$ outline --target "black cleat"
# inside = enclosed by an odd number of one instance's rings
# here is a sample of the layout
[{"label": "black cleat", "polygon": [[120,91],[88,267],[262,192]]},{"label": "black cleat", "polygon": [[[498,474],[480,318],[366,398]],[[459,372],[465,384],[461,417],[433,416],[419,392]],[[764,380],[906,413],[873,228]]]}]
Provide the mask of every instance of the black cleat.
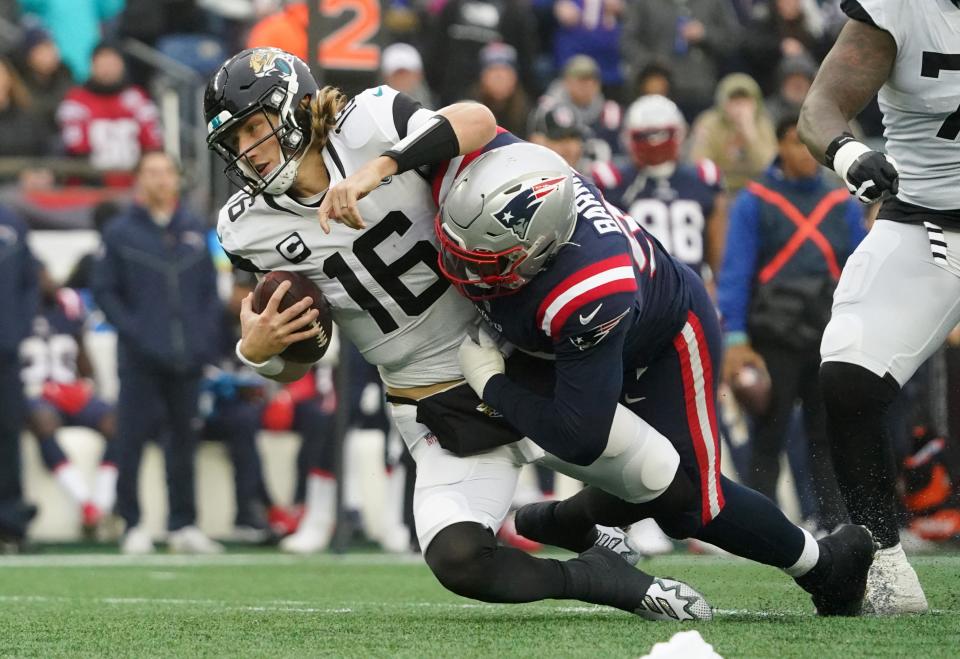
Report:
[{"label": "black cleat", "polygon": [[810,593],[818,615],[825,616],[860,616],[866,589],[867,577],[877,546],[869,530],[863,526],[848,524],[838,527],[834,532],[818,541],[822,560],[829,561],[826,574],[818,574],[815,582],[810,574],[797,578],[797,583]]}]

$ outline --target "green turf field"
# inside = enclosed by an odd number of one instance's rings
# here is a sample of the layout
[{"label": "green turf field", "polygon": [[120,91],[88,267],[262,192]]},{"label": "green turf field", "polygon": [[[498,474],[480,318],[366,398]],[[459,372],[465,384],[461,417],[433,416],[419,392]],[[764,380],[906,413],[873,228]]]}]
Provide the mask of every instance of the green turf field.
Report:
[{"label": "green turf field", "polygon": [[0,558],[0,655],[43,657],[109,655],[117,657],[168,656],[278,657],[282,656],[409,657],[638,657],[679,630],[695,628],[725,657],[960,657],[960,553],[915,558],[914,562],[934,611],[930,615],[897,619],[816,619],[804,594],[783,574],[734,559],[677,554],[642,564],[650,572],[684,577],[703,591],[718,610],[716,621],[694,625],[651,623],[620,612],[568,601],[518,605],[489,605],[461,599],[441,589],[419,558],[401,559],[372,553],[298,558],[269,553],[250,553],[201,558],[160,555],[142,558],[102,554],[50,554]]}]

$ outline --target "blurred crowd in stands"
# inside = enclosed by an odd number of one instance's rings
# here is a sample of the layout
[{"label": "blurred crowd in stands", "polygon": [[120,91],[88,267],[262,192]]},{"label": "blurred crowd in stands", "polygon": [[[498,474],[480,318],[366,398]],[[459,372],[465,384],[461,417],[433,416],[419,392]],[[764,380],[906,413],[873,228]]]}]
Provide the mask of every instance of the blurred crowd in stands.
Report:
[{"label": "blurred crowd in stands", "polygon": [[[796,136],[796,116],[822,59],[845,21],[837,0],[386,0],[384,5],[379,79],[432,108],[469,98],[490,106],[502,128],[555,150],[653,233],[675,255],[700,271],[720,297],[721,310],[744,326],[726,328],[731,335],[745,334],[753,278],[762,271],[745,271],[724,247],[734,231],[741,257],[745,240],[762,252],[765,237],[749,233],[763,230],[768,187],[798,204],[826,199],[837,183],[819,171]],[[196,93],[225,58],[246,46],[276,46],[307,59],[308,4],[281,0],[0,0],[0,197],[34,228],[104,228],[106,250],[124,250],[124,223],[139,212],[153,219],[162,234],[179,236],[155,257],[171,259],[170,244],[206,250],[208,242],[183,236],[212,227],[217,205],[225,199],[212,182],[223,178],[204,156],[203,142],[190,142],[199,109]],[[242,371],[230,354],[239,300],[254,284],[239,277],[205,304],[224,311],[220,337],[210,339],[209,354],[172,373],[189,376],[205,415],[198,436],[227,440],[236,475],[237,535],[260,539],[301,529],[283,545],[290,551],[315,552],[328,546],[333,528],[334,460],[328,440],[337,403],[332,387],[333,365],[321,365],[304,381],[282,389]],[[29,396],[48,405],[30,407],[30,428],[44,446],[43,458],[78,504],[85,525],[92,528],[113,508],[128,526],[121,546],[133,554],[154,550],[151,537],[137,534],[136,478],[123,476],[140,462],[139,444],[179,428],[175,401],[167,400],[167,419],[135,433],[149,404],[140,401],[133,416],[106,403],[81,419],[94,395],[80,369],[53,388],[38,380]],[[82,344],[81,315],[93,312],[120,330],[120,351],[144,356],[137,378],[150,369],[152,348],[124,327],[125,312],[117,302],[118,275],[84,259],[67,282],[42,283],[47,335],[56,324]],[[778,439],[757,458],[733,456],[743,479],[774,497],[782,437],[800,435],[821,439],[819,400],[794,383],[771,431],[766,406],[753,411],[754,421]],[[273,505],[264,485],[253,439],[260,428],[297,430],[305,439],[298,477],[299,513]],[[55,431],[68,422],[85,424],[138,447],[108,451],[92,489],[76,476],[55,443]],[[841,519],[835,488],[823,483],[810,463],[823,457],[813,448],[791,452],[803,512],[812,527],[827,529]],[[143,155],[163,150],[180,157],[186,189],[194,208],[189,223],[171,220],[176,206],[152,205]],[[350,427],[388,434],[376,372],[351,362]],[[221,547],[194,528],[193,501],[171,501],[171,533],[171,548],[212,553]],[[844,194],[837,212],[838,257],[845,258],[860,239],[868,212]],[[745,371],[796,351],[793,346],[735,352],[723,375],[732,385]],[[192,497],[192,440],[180,442],[181,457],[168,455],[168,479],[183,496]],[[392,550],[409,550],[410,540],[399,506],[379,540]],[[121,383],[137,402],[174,380],[131,384],[135,377],[121,364]],[[881,141],[882,127],[875,103],[860,116],[857,128],[863,139]],[[905,431],[903,457],[932,444],[929,422],[913,439]],[[749,432],[734,409],[725,421],[728,438]],[[386,468],[402,473],[399,444],[392,439]],[[796,260],[820,277],[826,267],[818,255]],[[816,339],[802,347],[815,379]],[[805,419],[786,425],[795,401],[802,402]],[[551,495],[552,480],[543,474],[539,492],[526,498]],[[811,294],[821,306],[833,293],[826,285]],[[403,484],[391,488],[391,502],[402,502]],[[351,511],[357,502],[348,485],[345,497]],[[793,213],[777,200],[774,212]],[[915,488],[923,490],[929,479],[921,475]],[[177,157],[158,165],[177,168]],[[54,405],[54,421],[41,412]]]}]

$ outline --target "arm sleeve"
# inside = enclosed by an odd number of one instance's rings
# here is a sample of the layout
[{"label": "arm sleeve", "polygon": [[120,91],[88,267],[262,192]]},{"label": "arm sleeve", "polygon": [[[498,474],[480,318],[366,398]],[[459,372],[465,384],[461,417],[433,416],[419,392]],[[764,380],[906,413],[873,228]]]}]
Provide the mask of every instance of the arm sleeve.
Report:
[{"label": "arm sleeve", "polygon": [[724,332],[745,332],[752,285],[755,274],[758,248],[758,202],[755,196],[744,190],[738,195],[729,213],[725,253],[718,278],[717,301],[723,320]]},{"label": "arm sleeve", "polygon": [[[619,294],[594,301],[584,306],[593,309],[598,302],[602,302],[605,314],[594,318],[590,329],[584,331],[577,314],[573,314],[555,341],[555,385],[552,399],[540,396],[517,384],[505,375],[495,375],[488,383],[484,391],[484,400],[502,414],[509,422],[544,449],[565,461],[581,465],[591,464],[605,449],[622,384],[623,356],[624,344],[632,318],[632,307],[633,295]],[[599,341],[595,339],[598,329],[612,324]],[[578,348],[578,339],[593,343],[584,349]]]}]

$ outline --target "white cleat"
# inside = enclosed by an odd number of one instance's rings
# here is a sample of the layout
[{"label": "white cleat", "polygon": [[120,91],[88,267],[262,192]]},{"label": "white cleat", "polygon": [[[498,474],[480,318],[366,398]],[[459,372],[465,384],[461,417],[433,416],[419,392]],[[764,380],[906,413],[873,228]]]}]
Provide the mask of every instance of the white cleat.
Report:
[{"label": "white cleat", "polygon": [[655,578],[644,597],[643,604],[635,611],[636,615],[648,620],[661,621],[711,620],[713,616],[712,608],[703,595],[685,583],[667,578]]},{"label": "white cleat", "polygon": [[901,545],[897,545],[877,551],[867,577],[866,593],[862,613],[882,616],[916,613],[925,613],[928,609],[928,604],[915,571],[909,563]]},{"label": "white cleat", "polygon": [[202,554],[206,555],[224,553],[224,545],[211,539],[195,526],[189,525],[168,533],[168,549],[173,553],[190,554]]},{"label": "white cleat", "polygon": [[123,537],[121,544],[121,553],[129,555],[143,555],[155,553],[155,547],[150,533],[143,527],[137,526],[128,530]]},{"label": "white cleat", "polygon": [[644,554],[638,550],[630,541],[627,531],[618,527],[610,527],[597,525],[598,537],[593,546],[603,547],[617,554],[627,563],[632,566],[636,566]]},{"label": "white cleat", "polygon": [[654,519],[647,518],[631,525],[628,534],[628,538],[631,545],[644,555],[651,556],[668,554],[674,552],[674,545],[670,538],[662,531]]},{"label": "white cleat", "polygon": [[301,528],[293,534],[283,539],[279,545],[281,550],[288,553],[301,554],[311,554],[321,552],[329,546],[333,529],[332,525],[324,525],[320,526],[312,525],[304,527],[301,523]]}]

